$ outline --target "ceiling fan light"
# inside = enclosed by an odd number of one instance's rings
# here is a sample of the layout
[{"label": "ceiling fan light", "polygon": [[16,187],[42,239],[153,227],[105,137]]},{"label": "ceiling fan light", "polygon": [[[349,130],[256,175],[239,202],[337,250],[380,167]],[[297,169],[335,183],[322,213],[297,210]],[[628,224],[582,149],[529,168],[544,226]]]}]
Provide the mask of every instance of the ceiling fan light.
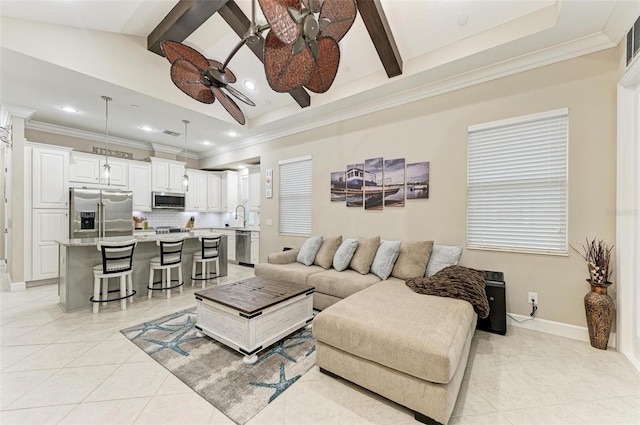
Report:
[{"label": "ceiling fan light", "polygon": [[244,83],[245,88],[252,91],[256,90],[256,85],[253,81],[249,80],[245,80]]}]

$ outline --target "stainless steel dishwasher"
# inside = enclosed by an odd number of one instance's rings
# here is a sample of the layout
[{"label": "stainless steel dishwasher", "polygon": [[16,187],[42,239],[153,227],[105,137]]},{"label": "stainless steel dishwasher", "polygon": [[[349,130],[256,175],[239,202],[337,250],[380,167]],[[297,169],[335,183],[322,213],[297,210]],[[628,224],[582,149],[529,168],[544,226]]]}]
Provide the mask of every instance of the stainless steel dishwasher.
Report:
[{"label": "stainless steel dishwasher", "polygon": [[238,263],[251,264],[251,232],[243,230],[236,230],[236,260]]}]

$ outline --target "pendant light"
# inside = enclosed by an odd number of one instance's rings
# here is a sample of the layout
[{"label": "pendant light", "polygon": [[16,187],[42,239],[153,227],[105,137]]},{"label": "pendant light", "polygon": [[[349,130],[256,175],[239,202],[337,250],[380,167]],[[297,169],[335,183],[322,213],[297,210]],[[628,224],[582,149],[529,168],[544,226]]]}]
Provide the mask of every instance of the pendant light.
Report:
[{"label": "pendant light", "polygon": [[184,150],[185,154],[185,173],[182,178],[182,183],[185,190],[186,191],[188,191],[189,179],[189,177],[187,173],[187,163],[188,159],[187,158],[188,152],[187,143],[188,135],[187,131],[187,127],[190,122],[187,120],[182,120],[185,126],[185,146]]},{"label": "pendant light", "polygon": [[102,168],[103,177],[107,181],[107,185],[110,185],[110,177],[111,175],[110,170],[110,166],[108,162],[109,144],[108,116],[108,103],[113,99],[106,96],[102,96],[102,98],[105,102],[105,125],[106,141],[105,162]]}]

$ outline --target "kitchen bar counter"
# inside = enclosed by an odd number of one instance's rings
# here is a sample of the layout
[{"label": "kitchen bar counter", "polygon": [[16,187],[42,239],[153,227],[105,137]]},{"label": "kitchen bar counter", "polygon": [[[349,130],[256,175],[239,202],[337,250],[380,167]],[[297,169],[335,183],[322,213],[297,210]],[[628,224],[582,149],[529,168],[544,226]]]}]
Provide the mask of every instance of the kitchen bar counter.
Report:
[{"label": "kitchen bar counter", "polygon": [[[200,244],[197,238],[202,234],[198,232],[189,232],[152,235],[139,235],[115,237],[97,238],[69,239],[57,241],[59,245],[59,286],[60,304],[64,311],[69,312],[89,307],[93,304],[89,300],[93,293],[93,267],[102,263],[101,252],[97,250],[97,242],[102,241],[124,241],[135,239],[139,242],[134,250],[133,265],[133,289],[137,292],[135,298],[146,298],[149,275],[149,261],[154,257],[159,255],[159,248],[156,244],[157,240],[168,239],[185,236],[182,258],[183,280],[185,285],[191,285],[192,255],[200,249]],[[219,265],[218,276],[227,276],[227,239],[226,235],[221,235],[221,246],[219,254]],[[162,292],[156,291],[152,296],[166,296]],[[156,281],[160,280],[160,273],[156,273]],[[114,279],[112,284],[115,289],[116,284]]]}]

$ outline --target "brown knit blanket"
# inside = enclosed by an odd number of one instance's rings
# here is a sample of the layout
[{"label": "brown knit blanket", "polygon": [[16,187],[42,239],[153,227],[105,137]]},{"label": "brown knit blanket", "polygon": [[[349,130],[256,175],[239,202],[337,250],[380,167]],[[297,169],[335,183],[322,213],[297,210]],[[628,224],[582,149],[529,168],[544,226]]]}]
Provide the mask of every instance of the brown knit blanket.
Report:
[{"label": "brown knit blanket", "polygon": [[431,295],[454,298],[466,301],[472,304],[474,309],[480,318],[486,318],[489,314],[489,306],[485,289],[485,281],[484,272],[460,266],[454,265],[446,268],[438,272],[434,275],[430,277],[407,279],[406,285],[415,292],[420,294]]}]

